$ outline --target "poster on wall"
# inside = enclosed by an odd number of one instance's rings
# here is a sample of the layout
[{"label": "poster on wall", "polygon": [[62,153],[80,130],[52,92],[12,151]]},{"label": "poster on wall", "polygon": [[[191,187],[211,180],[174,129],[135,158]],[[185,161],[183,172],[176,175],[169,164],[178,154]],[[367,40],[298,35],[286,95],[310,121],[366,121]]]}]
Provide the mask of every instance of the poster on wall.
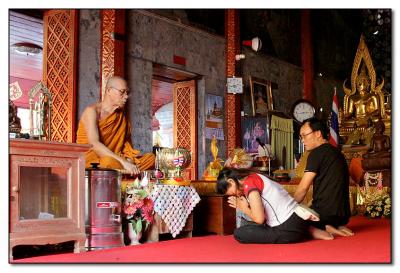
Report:
[{"label": "poster on wall", "polygon": [[267,144],[271,142],[269,140],[268,121],[267,117],[242,117],[242,125],[241,123],[242,131],[242,146],[247,153],[258,153],[259,141]]},{"label": "poster on wall", "polygon": [[207,139],[212,139],[215,134],[216,139],[220,140],[224,140],[223,123],[223,97],[221,96],[206,94],[206,118],[205,135]]}]

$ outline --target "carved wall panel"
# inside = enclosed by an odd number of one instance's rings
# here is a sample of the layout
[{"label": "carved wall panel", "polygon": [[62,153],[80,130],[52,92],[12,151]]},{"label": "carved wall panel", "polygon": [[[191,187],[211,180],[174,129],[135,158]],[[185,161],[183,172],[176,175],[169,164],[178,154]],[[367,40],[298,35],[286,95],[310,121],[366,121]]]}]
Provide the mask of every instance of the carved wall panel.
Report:
[{"label": "carved wall panel", "polygon": [[51,123],[52,129],[51,140],[66,142],[75,142],[75,130],[76,126],[75,122],[76,104],[75,98],[76,86],[76,63],[77,41],[77,10],[50,10],[45,12],[44,17],[44,28],[43,75],[43,81],[52,94],[53,98],[53,103]]},{"label": "carved wall panel", "polygon": [[195,81],[190,81],[186,82],[182,82],[174,84],[174,92],[173,96],[174,106],[174,146],[185,148],[191,151],[191,165],[185,170],[187,177],[193,180],[197,179],[197,121],[196,112],[197,114],[196,106],[197,108],[196,98]]},{"label": "carved wall panel", "polygon": [[123,60],[124,54],[124,49],[125,41],[124,43],[125,27],[125,10],[102,10],[101,40],[101,98],[105,97],[104,96],[105,86],[108,78],[114,75],[124,77],[124,64]]}]

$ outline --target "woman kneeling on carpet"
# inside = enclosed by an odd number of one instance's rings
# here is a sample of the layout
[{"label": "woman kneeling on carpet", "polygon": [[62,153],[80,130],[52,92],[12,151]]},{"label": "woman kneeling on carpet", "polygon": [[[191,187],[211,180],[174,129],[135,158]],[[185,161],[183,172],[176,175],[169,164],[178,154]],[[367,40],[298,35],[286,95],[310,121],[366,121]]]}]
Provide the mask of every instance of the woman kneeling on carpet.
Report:
[{"label": "woman kneeling on carpet", "polygon": [[308,220],[319,221],[319,215],[311,210],[298,204],[281,185],[263,175],[257,174],[239,173],[239,171],[234,169],[224,168],[220,173],[217,180],[217,193],[229,195],[228,202],[231,207],[236,208],[241,211],[252,220],[250,223],[235,229],[234,234],[235,239],[241,243],[263,243],[278,244],[298,242],[310,238]]}]

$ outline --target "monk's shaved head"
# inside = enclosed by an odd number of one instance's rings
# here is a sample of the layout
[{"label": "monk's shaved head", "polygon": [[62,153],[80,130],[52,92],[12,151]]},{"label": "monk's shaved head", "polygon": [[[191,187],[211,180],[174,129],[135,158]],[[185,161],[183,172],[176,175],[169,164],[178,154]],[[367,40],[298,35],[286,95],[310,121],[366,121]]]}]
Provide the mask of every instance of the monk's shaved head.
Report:
[{"label": "monk's shaved head", "polygon": [[111,88],[109,87],[114,87],[114,88],[118,86],[121,82],[122,83],[126,84],[126,82],[124,78],[117,76],[113,76],[109,78],[106,85],[106,89]]}]

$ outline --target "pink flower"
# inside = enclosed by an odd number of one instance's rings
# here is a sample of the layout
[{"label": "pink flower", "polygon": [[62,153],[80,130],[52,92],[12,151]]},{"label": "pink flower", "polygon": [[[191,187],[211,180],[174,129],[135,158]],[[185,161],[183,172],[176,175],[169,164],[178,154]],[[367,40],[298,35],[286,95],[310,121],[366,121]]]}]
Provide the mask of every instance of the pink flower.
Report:
[{"label": "pink flower", "polygon": [[137,208],[131,205],[127,205],[129,206],[125,206],[124,209],[124,213],[127,215],[132,215],[136,212]]},{"label": "pink flower", "polygon": [[153,210],[154,204],[152,200],[148,198],[145,198],[144,201],[144,206],[140,209],[142,209],[142,215],[144,219],[144,220],[151,223],[153,220]]}]

